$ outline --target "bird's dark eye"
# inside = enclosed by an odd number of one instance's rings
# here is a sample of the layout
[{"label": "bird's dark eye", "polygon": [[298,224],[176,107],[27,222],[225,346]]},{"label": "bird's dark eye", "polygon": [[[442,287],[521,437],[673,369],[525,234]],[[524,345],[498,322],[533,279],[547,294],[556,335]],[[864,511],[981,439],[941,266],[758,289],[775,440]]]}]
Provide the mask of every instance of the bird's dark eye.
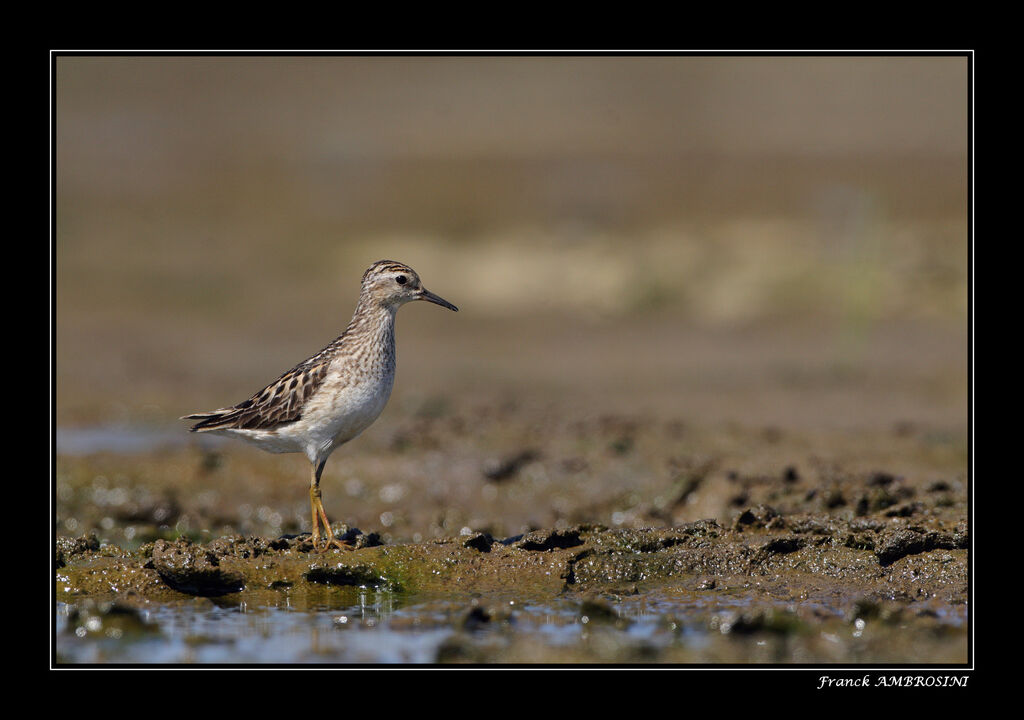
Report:
[{"label": "bird's dark eye", "polygon": [[400,275],[396,277],[396,282],[401,285],[403,285],[407,283],[407,277],[404,275]]}]

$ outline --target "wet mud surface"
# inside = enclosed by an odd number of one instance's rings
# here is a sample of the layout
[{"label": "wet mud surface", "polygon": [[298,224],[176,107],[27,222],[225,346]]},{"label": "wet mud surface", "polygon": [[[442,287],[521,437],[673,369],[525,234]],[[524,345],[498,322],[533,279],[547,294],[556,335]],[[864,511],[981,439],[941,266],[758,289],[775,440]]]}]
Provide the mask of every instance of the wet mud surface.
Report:
[{"label": "wet mud surface", "polygon": [[[582,526],[497,540],[481,533],[408,545],[369,545],[350,551],[313,552],[308,537],[225,537],[201,546],[186,539],[150,543],[130,553],[86,539],[59,542],[57,565],[58,599],[66,608],[63,646],[88,645],[91,631],[151,639],[162,632],[158,622],[148,620],[154,608],[195,606],[237,613],[246,608],[283,608],[311,613],[363,609],[367,594],[406,610],[375,618],[373,612],[357,618],[369,633],[380,622],[392,633],[421,635],[429,628],[441,633],[421,662],[754,662],[911,661],[924,648],[936,662],[963,662],[967,583],[967,538],[962,529],[877,522],[840,522],[819,517],[781,517],[762,507],[729,528],[710,520],[665,529],[627,530]],[[315,659],[326,662],[358,662],[344,643]],[[595,648],[588,640],[595,631],[603,638]],[[344,613],[335,622],[350,622]]]},{"label": "wet mud surface", "polygon": [[[355,539],[352,550],[314,550],[308,535],[277,538],[228,536],[201,546],[186,538],[149,543],[132,552],[99,544],[95,537],[58,540],[55,561],[62,598],[84,595],[106,599],[179,600],[184,596],[224,597],[254,590],[346,585],[417,594],[518,593],[542,597],[581,592],[633,594],[665,583],[709,590],[740,579],[757,579],[767,595],[786,600],[822,599],[837,594],[858,595],[858,601],[937,599],[952,606],[966,603],[966,529],[864,521],[847,522],[811,517],[785,518],[762,506],[746,512],[729,528],[709,519],[667,529],[617,530],[599,526],[576,526],[566,530],[540,531],[498,541],[482,532],[418,544],[388,546],[365,540],[366,535],[341,532]],[[789,586],[780,591],[783,577]]]},{"label": "wet mud surface", "polygon": [[[672,459],[655,500],[610,495],[606,506],[580,504],[573,514],[615,518],[620,524],[566,521],[505,535],[466,526],[448,535],[440,519],[435,537],[414,539],[335,523],[334,530],[352,549],[316,552],[307,532],[208,535],[180,533],[180,516],[190,511],[186,499],[155,500],[147,511],[126,491],[118,524],[99,534],[111,535],[130,517],[139,529],[160,508],[177,505],[179,530],[136,530],[134,543],[101,540],[96,531],[56,538],[57,657],[64,662],[553,663],[834,663],[967,662],[970,544],[963,480],[921,471],[911,478],[886,471],[852,472],[824,462],[811,472],[790,464],[767,476],[739,471],[725,455],[716,459]],[[481,461],[476,482],[486,485],[522,482],[521,469],[550,455],[550,448],[515,451],[504,461]],[[635,452],[637,443],[622,440],[626,426],[639,438],[641,427],[618,422],[599,456],[613,466]],[[552,463],[572,475],[603,465],[578,459]],[[717,496],[718,517],[684,519],[694,508],[711,507],[711,496]],[[602,484],[596,480],[590,496],[602,498]],[[462,510],[482,512],[468,500]],[[409,508],[412,525],[423,520]]]},{"label": "wet mud surface", "polygon": [[[321,483],[327,515],[351,549],[315,552],[309,538],[308,467],[298,455],[270,455],[237,443],[197,440],[180,429],[136,452],[57,452],[55,481],[55,653],[59,663],[403,663],[804,664],[967,663],[970,643],[970,519],[967,435],[956,423],[916,420],[828,425],[828,409],[802,402],[773,409],[779,422],[719,422],[669,414],[613,413],[531,394],[520,398],[399,395],[372,430],[331,457]],[[749,400],[739,392],[720,400],[742,417]],[[887,388],[865,395],[864,405],[887,402]]]}]

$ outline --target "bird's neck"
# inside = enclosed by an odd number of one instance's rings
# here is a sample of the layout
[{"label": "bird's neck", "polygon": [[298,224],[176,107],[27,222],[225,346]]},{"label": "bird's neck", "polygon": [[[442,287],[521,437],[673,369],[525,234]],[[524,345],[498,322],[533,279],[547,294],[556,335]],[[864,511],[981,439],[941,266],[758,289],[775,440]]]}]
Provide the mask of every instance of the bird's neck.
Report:
[{"label": "bird's neck", "polygon": [[366,296],[361,296],[355,310],[346,332],[354,334],[373,333],[379,332],[386,328],[393,328],[397,310],[397,306],[384,305]]},{"label": "bird's neck", "polygon": [[397,307],[383,305],[361,296],[348,327],[343,335],[346,345],[361,356],[365,362],[385,368],[394,366],[395,352],[394,330]]}]

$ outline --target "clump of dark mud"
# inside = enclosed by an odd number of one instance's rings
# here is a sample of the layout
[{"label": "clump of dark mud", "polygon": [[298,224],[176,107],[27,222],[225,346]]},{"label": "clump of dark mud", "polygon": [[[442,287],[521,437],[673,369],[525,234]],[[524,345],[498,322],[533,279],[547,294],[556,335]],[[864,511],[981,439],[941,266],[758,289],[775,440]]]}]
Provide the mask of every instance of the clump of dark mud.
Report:
[{"label": "clump of dark mud", "polygon": [[531,449],[526,449],[503,459],[492,459],[485,463],[483,474],[486,479],[492,481],[503,481],[515,476],[523,466],[539,457],[539,453]]},{"label": "clump of dark mud", "polygon": [[149,562],[144,566],[155,570],[163,581],[171,588],[187,594],[210,596],[223,595],[241,590],[246,585],[242,573],[221,566],[220,559],[222,553],[215,552],[213,548],[197,546],[186,538],[181,538],[173,543],[158,539],[153,545]]},{"label": "clump of dark mud", "polygon": [[908,527],[882,534],[879,542],[875,549],[875,553],[882,566],[887,566],[904,557],[937,549],[967,549],[968,539],[965,527],[959,527],[950,532],[945,532],[913,527]]},{"label": "clump of dark mud", "polygon": [[506,543],[514,547],[521,548],[526,550],[541,551],[575,547],[581,544],[579,528],[574,529],[546,531],[534,531],[520,537],[512,539]]},{"label": "clump of dark mud", "polygon": [[83,536],[78,538],[58,537],[55,544],[55,554],[54,561],[57,568],[64,567],[69,559],[77,555],[89,552],[94,552],[100,549],[100,543],[95,533],[87,536]]}]

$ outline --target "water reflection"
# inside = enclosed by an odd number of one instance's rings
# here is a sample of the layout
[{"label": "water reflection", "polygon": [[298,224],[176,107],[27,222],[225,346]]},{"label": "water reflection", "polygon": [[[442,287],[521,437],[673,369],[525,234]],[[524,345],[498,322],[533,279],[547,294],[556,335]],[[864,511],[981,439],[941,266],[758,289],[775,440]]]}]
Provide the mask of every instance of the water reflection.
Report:
[{"label": "water reflection", "polygon": [[[173,605],[157,605],[147,610],[112,612],[92,602],[79,606],[58,602],[56,617],[56,645],[58,661],[74,663],[170,664],[307,663],[329,662],[348,663],[431,662],[439,639],[426,632],[420,639],[389,630],[388,622],[400,605],[392,593],[364,588],[327,588],[322,592],[283,595],[270,602],[217,602],[204,598]],[[136,627],[130,632],[109,632],[123,615],[133,614]]]},{"label": "water reflection", "polygon": [[875,619],[844,619],[836,608],[818,608],[822,622],[808,623],[785,603],[751,609],[750,597],[698,592],[673,592],[584,601],[567,597],[538,602],[523,598],[413,598],[389,591],[354,587],[328,586],[247,592],[245,601],[201,598],[140,609],[86,600],[74,604],[58,603],[56,617],[56,648],[58,663],[121,664],[416,664],[452,661],[476,663],[649,662],[688,663],[807,662],[865,660],[898,662],[922,656],[958,658],[964,643],[961,617],[950,617],[943,633],[935,633],[935,626],[891,625]]}]

